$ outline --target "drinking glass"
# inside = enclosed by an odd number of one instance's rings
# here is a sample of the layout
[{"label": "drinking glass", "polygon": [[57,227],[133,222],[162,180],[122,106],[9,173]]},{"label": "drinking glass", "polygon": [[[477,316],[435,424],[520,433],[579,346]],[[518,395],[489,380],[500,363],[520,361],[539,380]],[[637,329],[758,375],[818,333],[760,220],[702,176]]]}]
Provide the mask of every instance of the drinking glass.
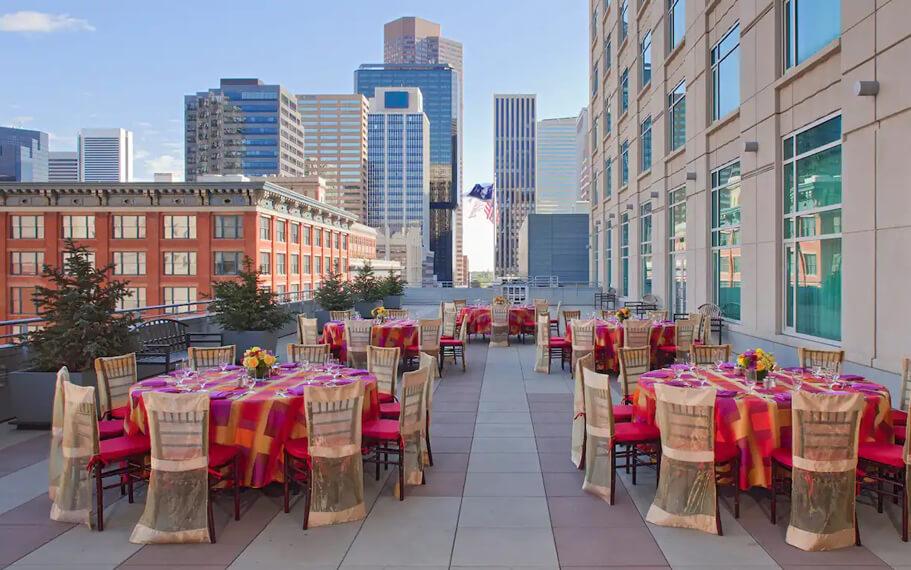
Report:
[{"label": "drinking glass", "polygon": [[719,359],[714,362],[715,367],[716,371],[720,372],[724,369],[723,368],[724,361]]},{"label": "drinking glass", "polygon": [[804,382],[804,377],[802,373],[798,373],[793,375],[792,377],[795,388],[795,391],[800,391]]},{"label": "drinking glass", "polygon": [[748,389],[748,394],[754,394],[757,380],[756,375],[754,370],[747,370],[745,374],[745,383]]},{"label": "drinking glass", "polygon": [[224,374],[227,370],[227,366],[228,368],[229,364],[225,362],[224,362],[219,365],[219,368],[222,374]]},{"label": "drinking glass", "polygon": [[256,379],[247,371],[244,377],[245,384],[248,388],[245,394],[255,394],[254,388],[256,383]]}]

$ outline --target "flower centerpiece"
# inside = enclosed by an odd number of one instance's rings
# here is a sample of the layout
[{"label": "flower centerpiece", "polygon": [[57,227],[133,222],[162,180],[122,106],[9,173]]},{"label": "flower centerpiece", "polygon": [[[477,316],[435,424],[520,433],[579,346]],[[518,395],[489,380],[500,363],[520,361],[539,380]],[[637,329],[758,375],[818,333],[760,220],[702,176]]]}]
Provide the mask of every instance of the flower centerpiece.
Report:
[{"label": "flower centerpiece", "polygon": [[616,311],[615,316],[622,322],[630,318],[631,317],[631,313],[630,308],[624,307]]},{"label": "flower centerpiece", "polygon": [[273,352],[257,347],[252,347],[245,352],[242,364],[249,372],[252,377],[258,379],[268,378],[272,366],[276,363],[277,359]]},{"label": "flower centerpiece", "polygon": [[502,296],[498,296],[493,299],[493,303],[499,305],[503,305],[508,304],[508,300],[504,297]]},{"label": "flower centerpiece", "polygon": [[383,322],[387,316],[388,312],[386,308],[382,306],[372,309],[371,314],[375,320],[379,322]]},{"label": "flower centerpiece", "polygon": [[775,363],[774,355],[766,352],[761,349],[753,349],[740,354],[737,359],[738,368],[742,369],[746,374],[755,375],[756,381],[762,381],[767,375],[770,370],[774,367]]}]

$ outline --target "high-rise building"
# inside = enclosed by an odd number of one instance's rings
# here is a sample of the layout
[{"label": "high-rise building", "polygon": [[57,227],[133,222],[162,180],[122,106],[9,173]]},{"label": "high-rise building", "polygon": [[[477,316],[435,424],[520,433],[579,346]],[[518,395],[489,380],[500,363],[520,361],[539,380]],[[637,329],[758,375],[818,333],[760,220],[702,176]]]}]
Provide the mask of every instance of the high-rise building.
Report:
[{"label": "high-rise building", "polygon": [[[426,256],[430,252],[427,229],[430,223],[430,122],[425,114],[421,90],[417,88],[377,88],[370,102],[370,112],[368,116],[368,190],[367,225],[378,229],[378,252],[381,257],[401,262],[404,266],[408,265],[409,259],[392,257],[392,236],[416,226],[423,237],[423,251]],[[406,267],[406,273],[412,274],[412,267]]]},{"label": "high-rise building", "polygon": [[50,151],[48,158],[48,182],[75,182],[79,180],[78,152],[60,152]]},{"label": "high-rise building", "polygon": [[364,220],[366,213],[367,114],[369,105],[366,98],[359,94],[303,94],[297,96],[298,108],[305,133],[305,155],[308,161],[308,174],[314,174],[326,179],[328,186],[327,203],[344,209]]},{"label": "high-rise building", "polygon": [[355,91],[371,99],[377,87],[417,87],[421,89],[425,111],[430,123],[430,219],[429,246],[434,255],[434,273],[439,282],[453,282],[454,254],[454,213],[459,203],[458,188],[459,139],[461,116],[458,103],[459,75],[450,64],[364,64],[355,71]]},{"label": "high-rise building", "polygon": [[573,212],[578,196],[578,181],[576,136],[577,117],[572,117],[540,120],[537,125],[536,155],[536,167],[535,212],[541,214],[568,214]]},{"label": "high-rise building", "polygon": [[19,182],[46,182],[48,178],[48,134],[40,131],[14,128],[0,127],[0,181]]},{"label": "high-rise building", "polygon": [[[408,63],[451,64],[458,76],[458,101],[459,117],[463,117],[463,88],[464,84],[462,46],[460,42],[441,37],[441,25],[414,17],[403,17],[386,24],[384,28],[384,63]],[[455,212],[454,233],[455,266],[454,271],[454,281],[456,285],[467,286],[469,277],[467,265],[463,263],[463,220],[462,215],[461,186],[463,179],[462,156],[462,120],[458,124],[458,172],[456,190],[459,201]]]},{"label": "high-rise building", "polygon": [[185,96],[185,179],[192,182],[202,175],[213,174],[260,176],[301,176],[305,174],[304,151],[304,130],[301,126],[295,96],[279,85],[267,85],[258,79],[244,78],[240,79],[221,79],[220,87]]},{"label": "high-rise building", "polygon": [[133,178],[133,132],[120,128],[108,128],[96,129],[83,129],[78,132],[77,143],[79,182],[131,182]]},{"label": "high-rise building", "polygon": [[591,152],[590,141],[590,114],[587,106],[582,108],[576,120],[576,161],[578,200],[583,201],[589,200],[590,169]]},{"label": "high-rise building", "polygon": [[536,96],[525,94],[494,94],[494,164],[496,215],[495,222],[495,248],[494,271],[497,276],[515,275],[518,271],[518,251],[519,229],[528,214],[535,213],[536,170]]}]

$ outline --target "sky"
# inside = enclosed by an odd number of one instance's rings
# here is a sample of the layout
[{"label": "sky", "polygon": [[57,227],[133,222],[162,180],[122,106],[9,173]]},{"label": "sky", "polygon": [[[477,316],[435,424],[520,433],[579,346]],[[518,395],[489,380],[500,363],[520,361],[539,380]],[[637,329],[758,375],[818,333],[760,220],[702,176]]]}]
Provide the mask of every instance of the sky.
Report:
[{"label": "sky", "polygon": [[[294,93],[353,93],[353,72],[360,64],[383,62],[383,24],[402,16],[416,16],[441,24],[443,36],[464,43],[464,145],[462,194],[477,182],[492,182],[493,158],[492,110],[494,93],[536,93],[540,119],[577,115],[588,100],[587,1],[522,0],[400,1],[347,0],[338,2],[262,0],[254,1],[222,0],[216,3],[163,0],[153,3],[112,0],[2,0],[0,10],[0,125],[48,131],[51,151],[75,150],[76,132],[81,128],[123,127],[134,131],[134,169],[137,180],[151,180],[153,172],[183,173],[183,95],[217,87],[221,77],[257,77],[270,84],[279,83]],[[465,221],[464,243],[471,270],[490,270],[493,266],[493,227],[482,215]]]}]

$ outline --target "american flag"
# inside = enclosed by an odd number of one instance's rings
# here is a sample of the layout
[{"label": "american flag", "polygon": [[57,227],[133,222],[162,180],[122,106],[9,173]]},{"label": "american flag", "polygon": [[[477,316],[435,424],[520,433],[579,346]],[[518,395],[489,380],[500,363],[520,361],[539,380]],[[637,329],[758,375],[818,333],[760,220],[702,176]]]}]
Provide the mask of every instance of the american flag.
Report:
[{"label": "american flag", "polygon": [[484,214],[491,223],[495,222],[496,213],[495,196],[495,189],[491,182],[486,184],[476,184],[467,195],[467,197],[473,199],[474,204],[469,217],[476,217],[479,212],[483,209]]}]

